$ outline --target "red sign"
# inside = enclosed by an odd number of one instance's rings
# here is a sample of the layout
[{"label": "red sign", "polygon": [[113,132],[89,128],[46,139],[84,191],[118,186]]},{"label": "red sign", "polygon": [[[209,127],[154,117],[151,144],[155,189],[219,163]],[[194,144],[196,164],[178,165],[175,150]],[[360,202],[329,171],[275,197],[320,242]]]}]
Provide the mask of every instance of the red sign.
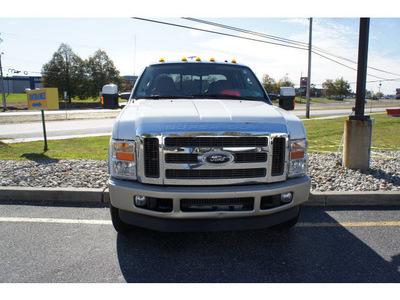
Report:
[{"label": "red sign", "polygon": [[307,84],[308,78],[306,77],[301,77],[300,80],[300,88],[307,88]]}]

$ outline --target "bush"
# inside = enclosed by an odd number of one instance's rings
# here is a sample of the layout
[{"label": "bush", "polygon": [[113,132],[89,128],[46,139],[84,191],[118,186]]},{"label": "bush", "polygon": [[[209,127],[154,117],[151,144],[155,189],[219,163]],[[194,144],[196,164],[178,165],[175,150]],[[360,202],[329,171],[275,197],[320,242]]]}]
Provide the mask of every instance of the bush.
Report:
[{"label": "bush", "polygon": [[344,97],[343,96],[333,95],[334,96],[329,96],[325,97],[326,99],[333,100],[338,100],[343,101],[344,99]]}]

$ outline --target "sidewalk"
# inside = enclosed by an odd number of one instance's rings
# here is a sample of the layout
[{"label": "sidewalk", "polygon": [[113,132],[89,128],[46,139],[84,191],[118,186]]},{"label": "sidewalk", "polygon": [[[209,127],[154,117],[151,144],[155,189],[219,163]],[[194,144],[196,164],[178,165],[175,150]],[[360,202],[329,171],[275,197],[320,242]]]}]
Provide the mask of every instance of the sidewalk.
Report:
[{"label": "sidewalk", "polygon": [[[116,118],[119,113],[122,109],[75,109],[73,110],[46,110],[44,113],[46,121],[67,120],[86,119]],[[0,123],[6,124],[9,123],[34,122],[41,122],[41,111],[9,111],[5,112],[0,112]]]},{"label": "sidewalk", "polygon": [[[9,203],[16,202],[24,202],[40,204],[76,204],[99,205],[104,205],[109,203],[109,194],[108,189],[78,188],[44,188],[22,187],[0,187],[0,203],[5,202]],[[304,204],[308,206],[400,206],[400,191],[386,192],[352,192],[311,192],[309,200]]]}]

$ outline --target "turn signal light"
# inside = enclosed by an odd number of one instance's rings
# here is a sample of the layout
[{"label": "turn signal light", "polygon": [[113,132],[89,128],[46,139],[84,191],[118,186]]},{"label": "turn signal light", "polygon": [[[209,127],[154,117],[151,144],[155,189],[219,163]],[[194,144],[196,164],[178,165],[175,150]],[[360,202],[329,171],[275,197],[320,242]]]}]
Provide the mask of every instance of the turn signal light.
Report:
[{"label": "turn signal light", "polygon": [[304,157],[304,151],[298,151],[294,152],[291,152],[291,158],[292,160],[297,159],[305,158]]},{"label": "turn signal light", "polygon": [[129,161],[133,161],[135,160],[134,157],[134,153],[127,153],[121,152],[117,152],[116,154],[116,158],[119,160]]}]

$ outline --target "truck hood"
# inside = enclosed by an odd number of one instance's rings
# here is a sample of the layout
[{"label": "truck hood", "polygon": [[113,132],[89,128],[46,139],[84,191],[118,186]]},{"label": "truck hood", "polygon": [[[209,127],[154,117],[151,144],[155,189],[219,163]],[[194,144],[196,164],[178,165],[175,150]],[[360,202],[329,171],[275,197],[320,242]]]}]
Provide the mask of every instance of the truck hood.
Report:
[{"label": "truck hood", "polygon": [[275,106],[259,101],[226,100],[212,99],[163,99],[161,100],[138,100],[133,103],[128,104],[121,112],[116,120],[113,131],[113,138],[131,140],[137,135],[144,133],[181,132],[192,131],[200,132],[221,131],[251,131],[288,133],[292,139],[298,139],[306,137],[305,130],[301,121],[295,116]]}]

